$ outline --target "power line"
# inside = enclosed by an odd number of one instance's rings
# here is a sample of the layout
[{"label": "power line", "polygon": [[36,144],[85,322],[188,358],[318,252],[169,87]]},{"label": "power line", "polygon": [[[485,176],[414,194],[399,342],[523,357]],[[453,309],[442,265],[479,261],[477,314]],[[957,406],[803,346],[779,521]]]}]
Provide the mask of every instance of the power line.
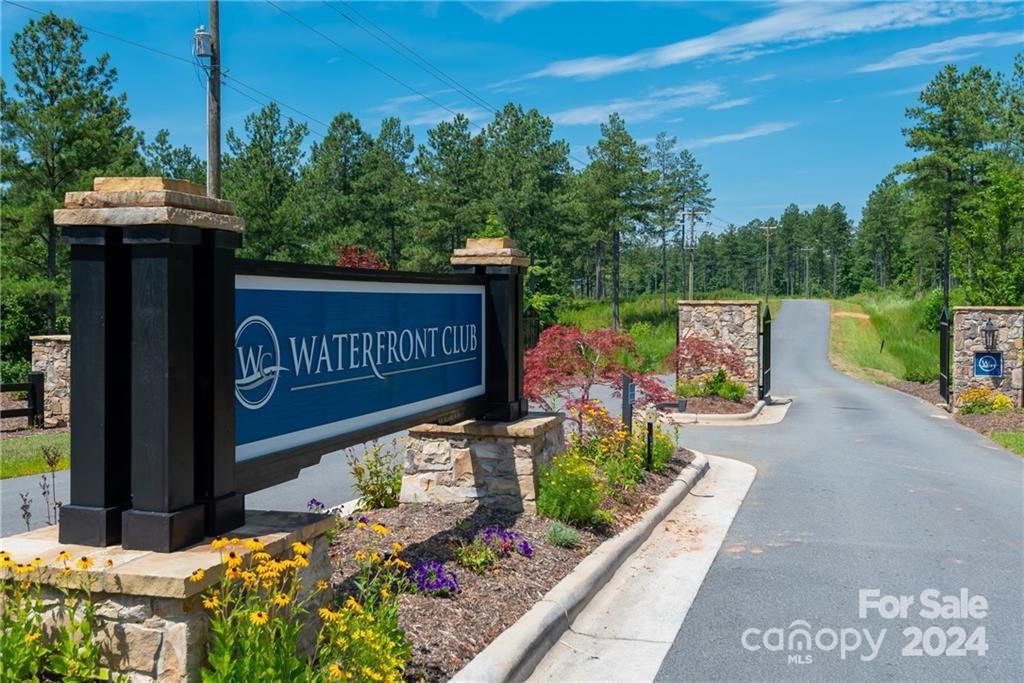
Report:
[{"label": "power line", "polygon": [[352,4],[343,0],[341,3],[380,33],[388,38],[392,43],[386,41],[357,22],[347,14],[326,0],[320,0],[323,4],[369,35],[382,44],[431,75],[443,84],[456,90],[465,96],[472,102],[486,109],[492,113],[497,113],[497,109],[492,105],[463,85],[453,77],[434,65],[424,57],[380,26],[360,11]]},{"label": "power line", "polygon": [[[194,67],[197,63],[192,59],[186,58],[133,40],[122,37],[100,29],[76,22],[83,29],[91,33],[97,34],[122,43],[154,53],[167,58],[186,63]],[[309,120],[327,128],[327,124],[284,102],[226,73],[222,73],[222,79],[229,79],[240,85],[253,91],[284,108],[288,109]],[[4,4],[9,4],[44,17],[46,12],[9,0],[3,0]],[[230,88],[260,105],[266,105],[235,87]],[[222,80],[223,86],[228,84]]]}]

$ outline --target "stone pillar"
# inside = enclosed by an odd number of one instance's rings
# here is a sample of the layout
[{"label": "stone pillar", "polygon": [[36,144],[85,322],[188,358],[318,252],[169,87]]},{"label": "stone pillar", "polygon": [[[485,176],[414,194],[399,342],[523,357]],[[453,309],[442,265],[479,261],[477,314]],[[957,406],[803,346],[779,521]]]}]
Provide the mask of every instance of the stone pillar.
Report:
[{"label": "stone pillar", "polygon": [[[1007,396],[1018,409],[1024,405],[1024,333],[1024,307],[954,307],[953,312],[953,352],[951,404],[956,412],[959,408],[959,396],[966,390],[977,387],[988,387]],[[974,353],[986,351],[982,329],[990,319],[997,329],[997,342],[995,350],[1003,354],[1003,378],[974,377]]]},{"label": "stone pillar", "polygon": [[43,423],[45,427],[61,427],[70,422],[71,349],[71,335],[44,335],[30,337],[32,371],[44,373],[43,408]]},{"label": "stone pillar", "polygon": [[[761,304],[757,301],[693,300],[680,300],[678,304],[678,341],[689,336],[729,345],[740,355],[744,368],[743,376],[731,378],[743,382],[747,385],[747,397],[757,397],[760,366],[759,342],[758,338]],[[697,374],[704,374],[716,371],[718,366],[697,369]]]},{"label": "stone pillar", "polygon": [[[77,587],[87,580],[92,586],[92,599],[99,624],[97,638],[101,651],[101,663],[134,683],[173,681],[199,683],[210,643],[209,616],[202,604],[203,592],[220,581],[225,571],[221,553],[206,543],[189,548],[187,552],[164,554],[124,550],[119,547],[101,549],[58,543],[56,527],[49,526],[0,540],[0,550],[7,551],[15,563],[26,563],[40,557],[46,569],[38,575],[43,585],[43,618],[49,624],[61,619],[63,595],[56,586]],[[300,570],[298,575],[306,591],[312,591],[318,581],[329,581],[333,568],[328,554],[329,538],[325,533],[335,525],[331,516],[289,512],[250,512],[247,525],[231,532],[240,539],[259,537],[270,555],[291,557],[291,543],[301,540],[313,546],[308,556],[309,566]],[[71,563],[69,575],[64,575],[57,555],[66,550],[75,560],[86,555],[94,562],[90,570],[79,570]],[[307,607],[313,614],[330,598],[330,591],[314,592]],[[302,634],[300,645],[312,643],[315,620],[311,620],[307,632]],[[11,568],[0,569],[0,580],[11,579]],[[189,579],[197,568],[205,573],[197,583]],[[244,563],[250,551],[243,547],[231,548],[242,554]]]},{"label": "stone pillar", "polygon": [[469,420],[452,425],[425,424],[409,429],[409,441],[406,452],[406,470],[400,494],[400,502],[439,503],[470,502],[511,510],[535,512],[539,474],[565,449],[563,425],[564,414],[533,414],[512,422],[493,422]]}]

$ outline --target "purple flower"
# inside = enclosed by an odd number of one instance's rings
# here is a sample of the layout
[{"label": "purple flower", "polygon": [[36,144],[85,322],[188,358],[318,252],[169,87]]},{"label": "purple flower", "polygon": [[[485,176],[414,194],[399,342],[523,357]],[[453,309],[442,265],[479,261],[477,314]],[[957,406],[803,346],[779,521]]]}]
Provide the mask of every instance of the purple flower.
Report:
[{"label": "purple flower", "polygon": [[526,557],[532,557],[533,551],[532,547],[520,533],[495,525],[483,529],[479,534],[483,541],[503,557],[510,555],[513,550]]},{"label": "purple flower", "polygon": [[533,554],[533,550],[532,547],[526,539],[521,539],[517,545],[517,551],[522,555],[528,558],[531,558]]},{"label": "purple flower", "polygon": [[369,519],[364,516],[360,516],[358,519],[359,522],[364,523],[369,523]]},{"label": "purple flower", "polygon": [[416,585],[418,592],[428,595],[443,596],[453,595],[459,591],[455,572],[446,571],[441,563],[436,561],[421,562],[407,571],[407,578]]},{"label": "purple flower", "polygon": [[315,498],[311,498],[307,504],[307,509],[312,512],[323,512],[325,506],[323,502],[319,500]]}]

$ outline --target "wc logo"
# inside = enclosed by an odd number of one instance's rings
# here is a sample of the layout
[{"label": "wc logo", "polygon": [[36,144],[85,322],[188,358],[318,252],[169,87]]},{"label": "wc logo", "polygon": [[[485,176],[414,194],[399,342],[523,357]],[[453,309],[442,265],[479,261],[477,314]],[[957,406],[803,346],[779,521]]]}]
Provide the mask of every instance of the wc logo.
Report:
[{"label": "wc logo", "polygon": [[281,365],[280,349],[277,336],[269,321],[258,315],[252,315],[245,319],[236,330],[235,338],[238,366],[236,366],[235,394],[239,403],[247,409],[256,410],[265,405],[271,398],[277,385],[280,373],[288,369]]}]

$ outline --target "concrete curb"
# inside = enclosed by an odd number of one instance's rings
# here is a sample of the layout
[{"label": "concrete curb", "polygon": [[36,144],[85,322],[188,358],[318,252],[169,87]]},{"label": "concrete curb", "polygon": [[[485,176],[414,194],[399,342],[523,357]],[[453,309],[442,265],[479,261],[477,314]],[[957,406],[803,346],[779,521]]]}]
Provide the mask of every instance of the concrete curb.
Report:
[{"label": "concrete curb", "polygon": [[611,578],[619,567],[644,543],[654,530],[683,499],[708,469],[708,459],[704,454],[694,451],[695,459],[682,470],[657,503],[642,519],[620,534],[604,542],[554,587],[520,619],[502,633],[451,679],[454,683],[520,681],[526,680],[550,649],[555,644],[586,605]]},{"label": "concrete curb", "polygon": [[730,422],[744,420],[751,420],[758,416],[766,404],[765,400],[758,400],[750,411],[740,414],[708,414],[686,413],[667,413],[665,414],[671,423],[676,424],[695,424],[699,422]]}]

